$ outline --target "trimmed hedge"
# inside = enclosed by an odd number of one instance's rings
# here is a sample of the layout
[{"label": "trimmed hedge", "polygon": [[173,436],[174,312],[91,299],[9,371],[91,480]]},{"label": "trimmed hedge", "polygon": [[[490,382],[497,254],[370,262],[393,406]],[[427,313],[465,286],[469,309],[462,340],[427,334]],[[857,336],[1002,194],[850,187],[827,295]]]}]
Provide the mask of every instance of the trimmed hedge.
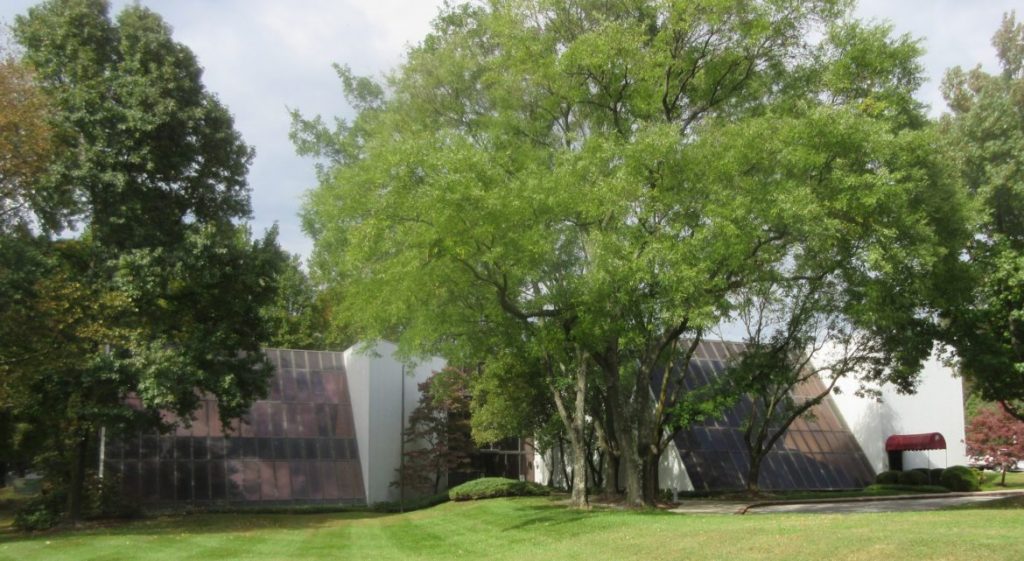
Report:
[{"label": "trimmed hedge", "polygon": [[929,471],[929,480],[931,485],[941,485],[941,479],[944,472],[945,472],[945,468],[935,468],[930,470]]},{"label": "trimmed hedge", "polygon": [[920,486],[929,484],[929,477],[927,471],[923,473],[920,471],[913,470],[909,471],[904,471],[899,473],[898,480],[898,484],[903,485]]},{"label": "trimmed hedge", "polygon": [[941,484],[945,487],[953,491],[964,492],[972,492],[980,490],[980,482],[977,473],[970,469],[964,466],[954,466],[945,470],[941,477]]},{"label": "trimmed hedge", "polygon": [[537,483],[494,477],[470,481],[449,490],[448,495],[452,501],[461,501],[514,496],[545,496],[550,493],[549,489]]},{"label": "trimmed hedge", "polygon": [[899,479],[902,472],[891,470],[879,473],[876,477],[875,483],[882,485],[894,485],[900,483]]},{"label": "trimmed hedge", "polygon": [[406,499],[404,504],[398,501],[381,502],[373,505],[370,509],[377,512],[396,513],[404,511],[406,512],[428,508],[447,502],[450,496],[443,491],[442,493]]}]

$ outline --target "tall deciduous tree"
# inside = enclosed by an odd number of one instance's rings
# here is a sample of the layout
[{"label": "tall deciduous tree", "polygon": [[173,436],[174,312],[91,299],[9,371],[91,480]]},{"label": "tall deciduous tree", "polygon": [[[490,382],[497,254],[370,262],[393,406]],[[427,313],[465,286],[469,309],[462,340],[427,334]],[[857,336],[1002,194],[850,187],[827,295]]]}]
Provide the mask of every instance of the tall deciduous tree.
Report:
[{"label": "tall deciduous tree", "polygon": [[1003,70],[997,74],[987,74],[979,66],[967,72],[958,67],[949,71],[944,82],[944,94],[952,112],[942,120],[951,143],[957,151],[963,180],[979,209],[978,232],[967,252],[972,268],[972,287],[964,292],[970,299],[950,315],[951,338],[962,370],[983,399],[1002,402],[1018,419],[1024,419],[1024,232],[1024,27],[1009,13],[992,40]]},{"label": "tall deciduous tree", "polygon": [[[861,228],[875,233],[859,246],[869,279],[883,267],[925,268],[944,253],[932,221],[898,220],[918,215],[918,202],[931,206],[929,177],[889,152],[902,146],[911,161],[929,148],[926,140],[898,137],[902,128],[924,120],[917,103],[901,93],[920,78],[914,52],[888,40],[888,30],[840,22],[848,3],[837,1],[697,2],[552,0],[543,2],[508,1],[450,8],[437,19],[433,31],[384,86],[340,70],[346,93],[359,116],[328,131],[321,120],[297,118],[294,132],[300,151],[326,159],[320,185],[306,204],[306,226],[315,239],[314,268],[349,306],[344,316],[365,337],[394,337],[408,351],[441,352],[465,364],[483,363],[486,376],[490,355],[517,355],[534,368],[534,382],[546,388],[582,463],[587,397],[596,386],[609,416],[605,428],[620,458],[628,505],[655,501],[657,464],[667,434],[684,422],[686,404],[652,396],[651,381],[669,365],[685,373],[688,348],[679,338],[695,341],[730,314],[736,291],[758,280],[764,270],[790,258],[807,239],[841,245],[848,230]],[[876,305],[881,295],[865,289],[862,299]],[[586,492],[574,491],[574,503],[582,507]],[[813,45],[805,38],[816,33],[824,39]],[[886,317],[871,327],[882,331]]]},{"label": "tall deciduous tree", "polygon": [[[2,366],[9,386],[10,405],[22,416],[47,428],[48,447],[59,455],[53,482],[69,487],[68,515],[74,520],[80,516],[88,450],[100,427],[131,429],[159,425],[162,410],[188,420],[203,392],[217,396],[224,417],[240,416],[264,391],[270,368],[258,347],[269,336],[259,310],[273,297],[278,271],[284,259],[272,231],[260,240],[235,223],[250,213],[246,174],[252,153],[234,128],[230,114],[201,83],[201,69],[190,50],[172,39],[170,28],[154,13],[138,5],[128,7],[112,22],[105,0],[49,0],[18,17],[13,29],[35,82],[49,100],[48,119],[59,144],[43,172],[32,179],[38,192],[69,190],[75,203],[64,208],[65,224],[82,232],[77,239],[55,241],[41,236],[3,252],[2,270],[14,273],[17,300],[5,310],[4,324],[22,317],[28,337],[5,328]],[[35,276],[21,270],[26,254],[33,259]],[[140,398],[142,410],[126,407],[128,396]]]},{"label": "tall deciduous tree", "polygon": [[53,191],[36,188],[54,152],[54,132],[48,120],[50,104],[41,90],[33,81],[31,69],[0,44],[0,233],[7,234],[12,230],[29,222],[36,216],[45,219],[45,225],[54,226],[58,215],[70,205],[59,194],[67,194],[72,190],[64,188]]},{"label": "tall deciduous tree", "polygon": [[275,298],[268,306],[264,307],[261,314],[267,323],[270,335],[265,343],[270,347],[319,350],[332,349],[344,350],[355,343],[344,331],[336,326],[332,326],[330,320],[330,308],[325,295],[311,280],[303,269],[299,255],[293,255],[281,269],[276,281],[277,289]]}]

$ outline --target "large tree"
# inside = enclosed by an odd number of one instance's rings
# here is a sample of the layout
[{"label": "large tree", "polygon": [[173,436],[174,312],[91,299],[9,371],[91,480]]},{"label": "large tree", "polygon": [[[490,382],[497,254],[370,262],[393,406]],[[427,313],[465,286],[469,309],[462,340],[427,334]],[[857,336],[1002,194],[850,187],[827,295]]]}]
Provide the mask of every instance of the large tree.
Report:
[{"label": "large tree", "polygon": [[325,293],[315,285],[304,270],[299,255],[292,255],[282,267],[276,279],[277,291],[274,300],[263,308],[261,315],[268,324],[269,338],[265,342],[267,346],[281,348],[323,350],[329,349],[344,350],[356,342],[350,338],[343,328],[330,325],[330,308]]},{"label": "large tree", "polygon": [[950,334],[962,371],[983,399],[1003,402],[1008,412],[1024,420],[1024,269],[1024,25],[1017,23],[1013,14],[1008,14],[992,40],[1003,70],[997,74],[990,74],[977,67],[967,72],[958,67],[948,71],[943,86],[952,113],[944,117],[943,124],[961,165],[961,176],[979,211],[977,235],[966,250],[972,273],[970,288],[963,292],[968,298],[950,314]]},{"label": "large tree", "polygon": [[50,105],[45,95],[34,82],[31,69],[0,44],[0,233],[9,234],[12,230],[29,225],[36,216],[44,219],[45,225],[53,226],[61,212],[70,202],[62,196],[70,193],[69,189],[38,189],[37,185],[53,153],[54,143],[54,132],[48,120]]},{"label": "large tree", "polygon": [[[667,368],[685,373],[693,343],[730,314],[736,291],[759,279],[765,269],[792,257],[801,243],[841,244],[848,230],[860,228],[876,233],[859,246],[868,279],[887,266],[919,270],[945,252],[930,220],[914,221],[920,202],[929,200],[930,177],[912,163],[928,152],[927,139],[898,137],[903,129],[924,122],[919,106],[903,93],[919,79],[916,59],[884,29],[842,22],[846,2],[596,1],[495,2],[446,9],[429,35],[385,85],[338,69],[357,117],[328,130],[320,119],[296,120],[295,135],[300,150],[327,160],[306,208],[306,227],[315,240],[314,269],[346,302],[345,320],[367,337],[393,337],[408,351],[440,352],[466,364],[483,363],[483,375],[510,362],[490,356],[520,356],[550,396],[572,442],[574,461],[582,463],[587,397],[596,386],[609,419],[602,426],[620,459],[629,505],[654,502],[657,464],[666,436],[687,417],[685,396],[651,392],[652,379]],[[908,251],[902,240],[915,248],[934,241],[933,251]],[[867,329],[895,328],[883,316]],[[865,289],[864,301],[882,297]],[[577,505],[586,493],[573,491]]]},{"label": "large tree", "polygon": [[[70,191],[59,223],[36,221],[55,230],[61,226],[81,232],[76,239],[57,239],[29,233],[5,238],[0,269],[14,278],[14,300],[3,310],[5,324],[23,319],[24,334],[5,328],[2,361],[11,409],[47,430],[48,448],[57,454],[52,481],[70,489],[67,512],[73,520],[80,516],[88,451],[100,428],[132,430],[159,425],[164,411],[188,420],[203,392],[217,396],[224,417],[240,416],[264,392],[269,367],[258,346],[268,335],[259,310],[271,300],[283,257],[272,230],[258,240],[236,222],[249,215],[249,196],[245,178],[253,151],[241,139],[226,108],[201,83],[201,69],[191,51],[171,38],[171,30],[158,15],[140,6],[129,6],[112,21],[104,0],[50,0],[17,17],[13,30],[36,83],[50,104],[47,114],[58,145],[43,171],[33,178],[38,193]],[[125,406],[130,395],[140,398],[141,411]]]}]

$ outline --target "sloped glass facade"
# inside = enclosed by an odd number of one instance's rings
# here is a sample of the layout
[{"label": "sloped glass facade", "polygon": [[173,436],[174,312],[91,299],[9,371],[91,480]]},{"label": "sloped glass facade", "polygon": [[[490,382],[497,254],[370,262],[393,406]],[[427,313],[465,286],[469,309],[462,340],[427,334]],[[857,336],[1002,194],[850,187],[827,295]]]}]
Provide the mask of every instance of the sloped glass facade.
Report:
[{"label": "sloped glass facade", "polygon": [[124,495],[145,504],[168,502],[208,503],[213,502],[252,503],[366,503],[348,386],[342,353],[267,349],[266,354],[276,368],[268,389],[268,398],[254,403],[244,423],[238,423],[226,434],[214,399],[204,399],[190,427],[179,427],[175,433],[164,435],[154,433],[107,439],[104,456],[105,472],[119,478]]},{"label": "sloped glass facade", "polygon": [[[866,457],[829,396],[807,414],[797,419],[762,461],[759,486],[767,490],[815,490],[860,488],[873,482],[874,473]],[[750,459],[743,442],[742,423],[754,405],[749,396],[745,396],[719,418],[695,425],[677,434],[675,442],[695,490],[724,490],[745,488]],[[709,341],[701,343],[682,382],[690,390],[709,384],[726,369],[729,358],[743,349],[742,343]],[[816,395],[825,389],[821,380],[814,378],[794,391],[795,398]]]}]

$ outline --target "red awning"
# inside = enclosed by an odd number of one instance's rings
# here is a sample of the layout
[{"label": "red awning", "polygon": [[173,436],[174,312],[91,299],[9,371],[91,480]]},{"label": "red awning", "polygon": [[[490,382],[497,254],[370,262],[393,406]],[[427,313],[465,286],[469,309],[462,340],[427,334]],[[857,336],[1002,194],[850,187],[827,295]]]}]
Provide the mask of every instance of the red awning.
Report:
[{"label": "red awning", "polygon": [[896,451],[947,449],[944,437],[938,432],[932,433],[901,435],[892,435],[886,441],[886,452]]}]

